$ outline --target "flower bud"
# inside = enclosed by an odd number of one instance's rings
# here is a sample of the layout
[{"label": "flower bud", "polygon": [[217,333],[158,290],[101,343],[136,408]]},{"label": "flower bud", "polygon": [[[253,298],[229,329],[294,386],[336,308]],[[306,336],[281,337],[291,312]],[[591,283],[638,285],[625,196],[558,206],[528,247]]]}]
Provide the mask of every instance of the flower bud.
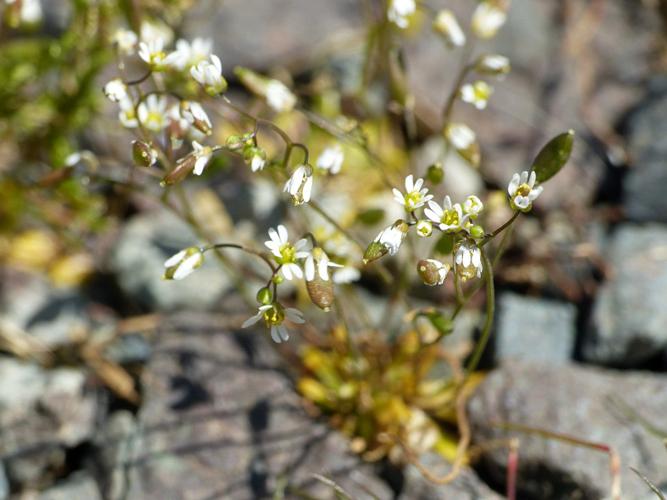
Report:
[{"label": "flower bud", "polygon": [[508,74],[511,69],[510,62],[508,58],[504,56],[496,54],[487,54],[479,56],[475,64],[475,70],[481,74],[493,76],[500,76]]},{"label": "flower bud", "polygon": [[212,125],[208,116],[201,105],[199,103],[187,101],[182,101],[180,106],[181,114],[187,121],[190,124],[196,129],[205,135],[210,135],[212,132]]},{"label": "flower bud", "polygon": [[164,262],[165,271],[163,277],[166,280],[180,280],[188,276],[203,264],[204,260],[204,256],[202,250],[197,247],[189,247],[179,252],[168,259]]},{"label": "flower bud", "polygon": [[430,286],[442,285],[444,282],[451,267],[435,259],[423,259],[418,262],[417,267],[418,274],[422,279],[424,284]]},{"label": "flower bud", "polygon": [[266,152],[261,148],[250,145],[246,145],[243,152],[244,158],[245,163],[250,166],[252,171],[255,172],[259,171],[263,169],[266,163]]},{"label": "flower bud", "polygon": [[421,237],[431,237],[433,230],[433,226],[431,222],[427,220],[419,220],[416,226],[417,235]]},{"label": "flower bud", "polygon": [[132,142],[132,153],[134,162],[137,166],[148,167],[155,165],[158,155],[156,150],[146,142],[136,140]]},{"label": "flower bud", "polygon": [[479,4],[473,14],[471,25],[472,30],[475,35],[482,39],[488,39],[494,37],[498,31],[506,21],[509,4],[509,0],[482,0]]},{"label": "flower bud", "polygon": [[263,305],[270,305],[273,301],[273,294],[269,287],[262,287],[257,293],[256,298],[259,303]]},{"label": "flower bud", "polygon": [[225,144],[227,148],[231,151],[237,151],[243,148],[245,143],[244,138],[238,135],[231,135],[227,137]]},{"label": "flower bud", "polygon": [[444,175],[444,170],[441,163],[437,163],[429,166],[427,170],[426,177],[428,181],[432,184],[436,185],[442,183],[444,179],[445,173]]},{"label": "flower bud", "polygon": [[477,240],[484,238],[485,234],[485,232],[482,226],[478,225],[472,225],[474,226],[470,227],[469,232],[471,237]]},{"label": "flower bud", "polygon": [[392,255],[396,254],[406,235],[409,229],[408,225],[404,220],[398,219],[393,225],[388,227],[381,231],[375,239],[367,248],[363,257],[363,263],[366,264],[380,258],[388,253]]},{"label": "flower bud", "polygon": [[379,242],[374,241],[369,244],[364,253],[362,261],[365,264],[372,262],[382,257],[388,253],[387,247]]},{"label": "flower bud", "polygon": [[452,48],[457,47],[462,47],[466,41],[466,37],[457,20],[453,13],[449,10],[441,10],[438,13],[433,23],[433,29],[443,37],[448,45]]}]

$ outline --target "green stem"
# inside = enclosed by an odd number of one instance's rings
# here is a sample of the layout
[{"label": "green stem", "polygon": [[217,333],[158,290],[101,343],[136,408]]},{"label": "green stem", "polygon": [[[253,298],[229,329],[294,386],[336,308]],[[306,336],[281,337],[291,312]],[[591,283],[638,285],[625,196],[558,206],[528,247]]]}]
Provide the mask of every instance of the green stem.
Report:
[{"label": "green stem", "polygon": [[481,357],[488,343],[492,329],[495,309],[495,292],[492,266],[490,261],[484,250],[480,249],[482,257],[486,287],[486,318],[480,338],[470,359],[466,368],[466,378],[475,371],[481,359]]}]

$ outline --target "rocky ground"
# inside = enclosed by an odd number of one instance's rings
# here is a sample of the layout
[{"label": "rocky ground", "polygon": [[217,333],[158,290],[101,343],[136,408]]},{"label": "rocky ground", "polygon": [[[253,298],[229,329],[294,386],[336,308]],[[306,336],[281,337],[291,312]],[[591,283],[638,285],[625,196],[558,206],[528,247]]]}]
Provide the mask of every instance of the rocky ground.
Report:
[{"label": "rocky ground", "polygon": [[[463,170],[451,190],[501,186],[547,137],[566,128],[576,128],[579,139],[571,165],[549,187],[534,217],[525,218],[516,232],[517,247],[529,248],[523,254],[508,252],[509,269],[498,274],[498,311],[490,353],[485,362],[490,372],[468,404],[475,444],[519,438],[519,499],[603,499],[612,487],[608,452],[506,427],[503,423],[543,429],[609,448],[619,455],[623,499],[652,499],[650,489],[628,468],[635,467],[667,492],[667,424],[667,307],[667,167],[667,78],[656,76],[664,29],[655,11],[630,0],[606,0],[598,20],[583,14],[587,2],[514,0],[509,23],[492,48],[513,60],[513,73],[499,85],[484,121],[461,108],[462,117],[477,125],[485,159],[482,174]],[[294,389],[290,373],[263,337],[233,329],[237,311],[230,278],[213,267],[174,286],[160,280],[162,260],[190,242],[193,236],[165,213],[136,213],[109,245],[103,272],[87,290],[64,293],[34,275],[3,269],[0,302],[2,328],[19,331],[29,352],[59,352],[55,359],[0,357],[0,500],[14,494],[43,499],[263,498],[277,490],[290,497],[334,498],[331,487],[313,478],[313,472],[330,477],[355,498],[448,499],[492,499],[504,497],[507,450],[491,450],[449,486],[435,486],[410,467],[402,471],[363,463],[350,452],[344,438],[307,414]],[[218,9],[212,0],[203,0],[185,23],[185,34],[212,37],[227,69],[239,64],[268,72],[278,60],[295,72],[327,63],[335,65],[343,80],[354,77],[355,52],[330,60],[321,52],[332,37],[354,37],[361,21],[353,0],[228,0]],[[457,63],[432,64],[445,56],[441,43],[426,33],[407,41],[407,59],[419,113],[428,125],[438,123],[430,111],[441,107]],[[84,346],[96,346],[131,374],[143,397],[138,407],[113,396],[99,382],[100,364]],[[125,325],[123,317],[149,311],[161,314],[137,325]],[[106,347],[105,338],[122,329],[122,340]],[[533,244],[533,234],[546,230],[546,241]]]}]

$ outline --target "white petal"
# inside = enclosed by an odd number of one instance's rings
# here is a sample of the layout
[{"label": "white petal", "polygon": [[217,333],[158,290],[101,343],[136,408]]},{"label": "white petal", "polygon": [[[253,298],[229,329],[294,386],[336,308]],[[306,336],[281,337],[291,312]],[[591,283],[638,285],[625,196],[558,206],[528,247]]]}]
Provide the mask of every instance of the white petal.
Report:
[{"label": "white petal", "polygon": [[255,315],[249,318],[242,324],[242,328],[246,328],[255,324],[262,318],[262,312],[260,312]]},{"label": "white petal", "polygon": [[164,266],[165,267],[171,267],[177,264],[184,258],[186,254],[186,250],[181,250],[181,251],[175,254],[165,261]]},{"label": "white petal", "polygon": [[310,256],[306,259],[305,266],[305,276],[307,281],[312,281],[315,277],[315,267],[314,260],[312,256]]},{"label": "white petal", "polygon": [[176,269],[173,275],[173,280],[179,280],[183,279],[191,274],[198,266],[201,262],[201,253],[195,253],[185,259]]},{"label": "white petal", "polygon": [[303,314],[300,310],[293,308],[285,308],[285,312],[287,319],[294,323],[301,324],[305,323],[305,318],[304,320]]},{"label": "white petal", "polygon": [[289,236],[288,237],[288,232],[285,226],[281,224],[280,226],[279,224],[277,228],[278,232],[279,237],[280,235],[280,239],[279,241],[284,244],[288,242]]}]

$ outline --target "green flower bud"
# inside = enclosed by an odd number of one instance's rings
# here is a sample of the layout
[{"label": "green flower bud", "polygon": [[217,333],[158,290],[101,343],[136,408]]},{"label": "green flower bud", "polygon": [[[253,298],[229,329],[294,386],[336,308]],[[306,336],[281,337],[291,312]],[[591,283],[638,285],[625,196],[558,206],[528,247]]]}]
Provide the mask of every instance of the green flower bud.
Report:
[{"label": "green flower bud", "polygon": [[478,225],[475,225],[470,228],[469,232],[471,237],[477,240],[484,238],[485,234],[485,232],[482,226]]},{"label": "green flower bud", "polygon": [[437,163],[428,167],[426,175],[427,180],[432,184],[436,185],[442,183],[444,180],[444,170],[441,163]]},{"label": "green flower bud", "polygon": [[273,301],[273,294],[269,287],[262,287],[257,293],[256,298],[259,303],[263,305],[270,305]]}]

